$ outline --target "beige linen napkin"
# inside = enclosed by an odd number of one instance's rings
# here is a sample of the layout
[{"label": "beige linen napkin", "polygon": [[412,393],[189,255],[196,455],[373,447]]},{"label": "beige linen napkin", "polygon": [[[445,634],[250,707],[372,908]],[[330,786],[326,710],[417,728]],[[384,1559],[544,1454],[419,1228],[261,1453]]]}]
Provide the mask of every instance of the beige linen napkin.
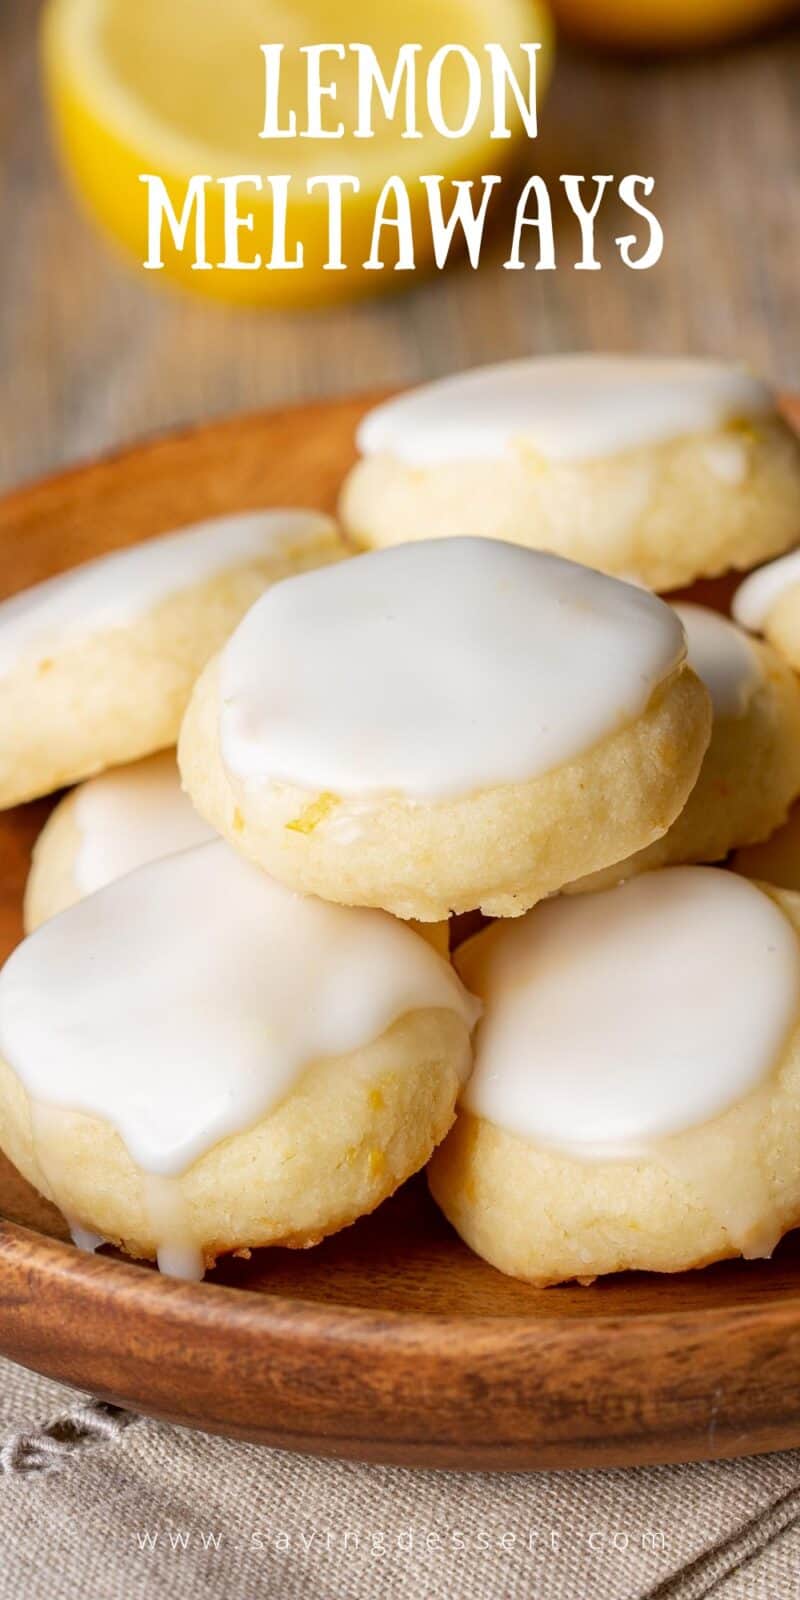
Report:
[{"label": "beige linen napkin", "polygon": [[538,1597],[560,1600],[717,1600],[795,1600],[800,1570],[800,1451],[727,1463],[618,1471],[477,1475],[363,1466],[298,1457],[133,1418],[0,1360],[0,1600],[198,1600],[248,1600],[257,1595],[283,1600],[367,1600],[436,1600]]}]

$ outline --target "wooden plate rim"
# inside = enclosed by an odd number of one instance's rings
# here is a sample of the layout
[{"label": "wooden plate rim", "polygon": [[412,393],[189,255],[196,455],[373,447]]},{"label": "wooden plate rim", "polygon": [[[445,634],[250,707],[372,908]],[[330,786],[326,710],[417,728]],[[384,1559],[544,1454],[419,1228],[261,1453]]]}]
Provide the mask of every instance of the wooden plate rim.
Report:
[{"label": "wooden plate rim", "polygon": [[34,1254],[44,1283],[69,1276],[91,1295],[112,1284],[135,1295],[138,1305],[152,1315],[166,1308],[179,1314],[192,1307],[212,1316],[215,1306],[226,1305],[226,1321],[232,1313],[244,1328],[257,1321],[260,1335],[274,1313],[276,1324],[299,1315],[322,1332],[337,1334],[343,1321],[355,1326],[365,1339],[377,1334],[383,1344],[389,1331],[403,1343],[410,1333],[415,1340],[458,1325],[459,1333],[476,1333],[475,1346],[482,1345],[487,1332],[507,1331],[516,1340],[530,1333],[538,1343],[542,1334],[569,1330],[571,1346],[579,1334],[607,1333],[610,1327],[642,1329],[680,1323],[680,1336],[685,1338],[689,1324],[705,1334],[710,1328],[715,1334],[735,1316],[738,1328],[746,1321],[756,1325],[767,1316],[772,1324],[777,1313],[800,1332],[800,1295],[766,1294],[753,1301],[706,1306],[695,1310],[634,1311],[621,1318],[612,1312],[577,1316],[471,1315],[458,1318],[447,1314],[381,1308],[380,1313],[355,1305],[259,1292],[209,1281],[189,1283],[163,1276],[141,1262],[79,1252],[71,1244],[0,1217],[0,1260]]}]

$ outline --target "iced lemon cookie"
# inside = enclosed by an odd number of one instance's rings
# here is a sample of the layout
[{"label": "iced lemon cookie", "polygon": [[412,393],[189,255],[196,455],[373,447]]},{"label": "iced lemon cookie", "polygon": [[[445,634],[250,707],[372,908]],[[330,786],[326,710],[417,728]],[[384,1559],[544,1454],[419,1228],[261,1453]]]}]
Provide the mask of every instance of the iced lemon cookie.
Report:
[{"label": "iced lemon cookie", "polygon": [[689,603],[675,606],[687,634],[689,663],[710,690],[713,709],[712,733],[697,783],[681,813],[664,836],[632,857],[574,886],[581,889],[607,887],[637,873],[665,865],[721,861],[736,847],[767,839],[784,820],[800,789],[800,681],[772,647],[753,639],[718,612]]},{"label": "iced lemon cookie", "polygon": [[254,607],[198,682],[181,731],[178,755],[184,783],[200,813],[236,847],[292,887],[341,903],[381,906],[401,917],[431,921],[479,907],[489,915],[515,915],[584,871],[607,865],[665,833],[693,787],[709,735],[709,696],[685,662],[685,635],[676,614],[653,595],[558,558],[487,539],[419,542],[370,555],[277,585]]},{"label": "iced lemon cookie", "polygon": [[428,1168],[433,1195],[466,1242],[502,1271],[543,1285],[632,1268],[675,1272],[734,1255],[768,1256],[784,1232],[800,1223],[800,897],[765,889],[719,868],[679,867],[641,877],[599,895],[556,899],[515,924],[496,924],[465,945],[457,961],[464,980],[485,1003],[476,1037],[474,1072],[463,1092],[458,1122]]},{"label": "iced lemon cookie", "polygon": [[382,913],[347,910],[290,893],[217,840],[141,868],[46,923],[14,952],[0,975],[0,1145],[26,1178],[64,1211],[78,1239],[105,1238],[177,1275],[199,1276],[221,1253],[266,1244],[309,1245],[372,1209],[425,1161],[449,1127],[471,1061],[470,1032],[478,1010],[451,968],[415,933]]},{"label": "iced lemon cookie", "polygon": [[175,743],[181,718],[196,675],[267,586],[290,573],[341,558],[343,549],[332,521],[316,512],[277,510],[222,517],[87,563],[0,603],[0,807],[7,807],[46,793],[107,767],[138,758]]},{"label": "iced lemon cookie", "polygon": [[344,485],[340,515],[357,542],[372,547],[442,535],[487,535],[555,552],[621,577],[632,577],[657,590],[669,590],[731,568],[746,568],[784,551],[800,536],[800,444],[777,411],[772,390],[741,368],[711,361],[627,356],[574,355],[526,360],[478,369],[425,386],[380,406],[363,420],[357,438],[362,458]]},{"label": "iced lemon cookie", "polygon": [[754,572],[742,583],[734,596],[732,610],[737,622],[754,633],[762,634],[789,663],[796,672],[800,672],[800,550],[796,550]]},{"label": "iced lemon cookie", "polygon": [[182,789],[173,750],[101,774],[74,789],[53,811],[37,841],[25,893],[24,918],[27,933],[72,904],[144,864],[212,839],[215,832],[200,818]]}]

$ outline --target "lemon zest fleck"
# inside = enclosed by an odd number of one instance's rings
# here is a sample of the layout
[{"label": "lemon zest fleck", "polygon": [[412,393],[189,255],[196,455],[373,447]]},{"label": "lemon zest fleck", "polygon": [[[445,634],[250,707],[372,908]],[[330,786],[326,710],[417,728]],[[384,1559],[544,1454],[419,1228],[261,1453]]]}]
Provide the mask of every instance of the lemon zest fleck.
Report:
[{"label": "lemon zest fleck", "polygon": [[286,824],[287,830],[306,835],[311,834],[339,802],[339,796],[330,792],[324,792],[304,809],[300,816]]}]

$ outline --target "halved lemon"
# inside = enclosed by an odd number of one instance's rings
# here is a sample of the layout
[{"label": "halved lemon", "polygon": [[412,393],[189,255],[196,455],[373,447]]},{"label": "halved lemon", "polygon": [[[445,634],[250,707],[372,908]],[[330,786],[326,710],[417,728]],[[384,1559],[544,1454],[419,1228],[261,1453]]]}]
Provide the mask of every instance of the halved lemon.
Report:
[{"label": "halved lemon", "polygon": [[[547,10],[533,0],[285,0],[93,0],[49,0],[42,25],[45,76],[62,159],[81,198],[105,231],[143,264],[148,252],[147,191],[140,174],[157,174],[164,180],[172,205],[180,215],[191,175],[263,174],[265,190],[243,189],[243,202],[254,223],[241,242],[270,257],[274,203],[268,175],[290,174],[286,235],[288,252],[302,240],[305,262],[303,271],[192,271],[193,249],[178,250],[164,228],[164,272],[148,276],[174,278],[203,293],[248,303],[319,303],[395,285],[413,273],[362,270],[370,251],[376,201],[388,176],[396,175],[406,182],[413,216],[417,267],[428,264],[432,253],[427,196],[419,174],[468,179],[504,171],[525,136],[512,93],[508,95],[510,140],[492,140],[491,64],[483,46],[500,44],[521,83],[528,81],[521,43],[542,42],[536,65],[539,91],[550,76],[551,36]],[[344,138],[326,140],[300,137],[264,140],[266,64],[261,45],[281,42],[281,126],[295,109],[298,132],[306,126],[307,66],[299,47],[325,41],[362,42],[372,47],[388,84],[402,44],[418,42],[416,105],[421,139],[403,138],[403,117],[388,119],[375,98],[374,138],[356,138],[357,56],[347,49],[344,60],[325,58],[324,80],[336,80],[337,97],[324,100],[324,127],[344,126]],[[480,61],[484,91],[475,125],[459,140],[436,132],[426,112],[426,67],[441,46],[458,42]],[[335,172],[358,176],[360,193],[343,193],[343,271],[323,270],[328,254],[328,198],[325,190],[305,191],[309,176]],[[224,195],[214,182],[206,188],[206,256],[214,265],[224,259]],[[456,57],[443,83],[443,101],[453,127],[464,102],[464,81]],[[453,192],[444,189],[446,211]]]}]

